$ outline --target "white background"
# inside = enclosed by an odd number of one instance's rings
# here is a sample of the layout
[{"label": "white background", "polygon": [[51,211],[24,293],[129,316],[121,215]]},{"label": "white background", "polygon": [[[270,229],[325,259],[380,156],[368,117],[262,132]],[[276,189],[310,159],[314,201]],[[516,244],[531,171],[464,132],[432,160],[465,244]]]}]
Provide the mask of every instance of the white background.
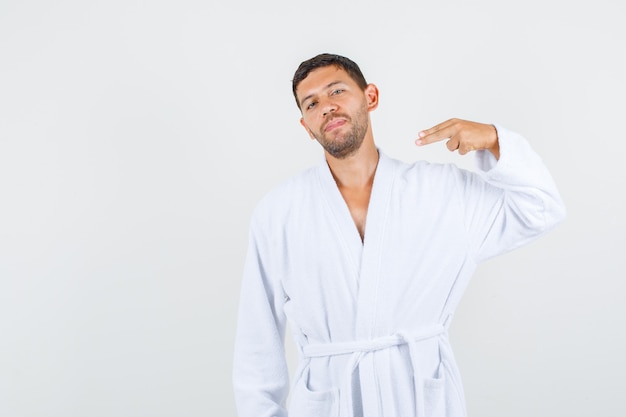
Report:
[{"label": "white background", "polygon": [[471,168],[473,158],[450,154],[442,143],[419,149],[412,145],[418,131],[452,117],[499,123],[526,136],[551,169],[568,208],[569,219],[541,241],[481,265],[471,284],[452,324],[451,336],[465,384],[470,416],[625,416],[626,335],[624,136],[626,84],[624,2],[600,0],[585,6],[566,1],[480,2],[254,1],[0,1],[0,417],[55,416],[234,416],[231,370],[237,304],[249,217],[257,200],[275,184],[321,159],[321,150],[298,124],[299,114],[292,97],[290,81],[298,63],[320,52],[340,53],[354,59],[381,91],[380,106],[373,115],[375,139],[387,155],[404,160],[450,161]]}]

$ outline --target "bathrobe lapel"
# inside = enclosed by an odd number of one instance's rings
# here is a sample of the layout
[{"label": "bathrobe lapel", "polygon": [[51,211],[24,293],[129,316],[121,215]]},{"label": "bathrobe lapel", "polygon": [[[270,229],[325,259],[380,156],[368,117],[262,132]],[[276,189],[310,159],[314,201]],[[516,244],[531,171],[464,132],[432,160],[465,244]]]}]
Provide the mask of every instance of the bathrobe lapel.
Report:
[{"label": "bathrobe lapel", "polygon": [[337,238],[346,253],[346,257],[354,270],[357,292],[357,312],[355,334],[356,339],[364,340],[372,338],[375,332],[375,321],[377,302],[377,287],[379,283],[381,254],[384,243],[384,231],[387,220],[387,214],[394,177],[394,163],[381,152],[374,179],[366,220],[364,239],[363,243],[350,213],[349,209],[338,188],[326,161],[322,163],[320,171],[320,183],[332,220],[335,224],[337,232]]},{"label": "bathrobe lapel", "polygon": [[393,162],[380,152],[380,157],[375,176],[367,214],[359,275],[360,286],[357,300],[356,337],[360,340],[368,340],[375,336],[378,287],[381,273],[380,268],[384,244],[384,232],[387,221],[387,216],[394,177]]}]

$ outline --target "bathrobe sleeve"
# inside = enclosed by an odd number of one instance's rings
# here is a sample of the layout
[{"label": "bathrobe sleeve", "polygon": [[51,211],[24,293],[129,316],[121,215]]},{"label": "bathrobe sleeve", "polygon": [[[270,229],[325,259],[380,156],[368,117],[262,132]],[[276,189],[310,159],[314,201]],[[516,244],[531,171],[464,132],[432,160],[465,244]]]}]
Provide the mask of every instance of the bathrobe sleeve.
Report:
[{"label": "bathrobe sleeve", "polygon": [[565,218],[566,212],[562,201],[552,177],[540,158],[522,136],[496,125],[500,146],[500,160],[496,159],[490,152],[485,150],[476,152],[478,174],[465,174],[462,186],[463,213],[469,236],[470,249],[476,261],[481,261],[514,249],[532,241],[550,230]]},{"label": "bathrobe sleeve", "polygon": [[283,310],[284,296],[278,280],[275,276],[268,253],[272,252],[266,235],[260,232],[258,216],[253,216],[250,230],[248,251],[245,263],[242,284],[234,355],[233,374],[234,393],[239,417],[287,417],[285,403],[288,392],[289,380],[284,348],[285,315]]}]

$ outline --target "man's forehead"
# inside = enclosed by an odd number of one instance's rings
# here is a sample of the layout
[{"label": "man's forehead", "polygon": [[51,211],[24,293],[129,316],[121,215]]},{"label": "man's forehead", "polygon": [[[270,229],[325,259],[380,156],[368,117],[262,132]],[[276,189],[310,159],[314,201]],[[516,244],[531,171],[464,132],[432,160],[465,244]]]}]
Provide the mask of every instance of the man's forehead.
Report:
[{"label": "man's forehead", "polygon": [[297,97],[303,97],[318,90],[322,90],[333,84],[340,83],[349,83],[351,79],[350,75],[342,68],[332,65],[330,66],[322,67],[311,71],[299,84],[296,89]]}]

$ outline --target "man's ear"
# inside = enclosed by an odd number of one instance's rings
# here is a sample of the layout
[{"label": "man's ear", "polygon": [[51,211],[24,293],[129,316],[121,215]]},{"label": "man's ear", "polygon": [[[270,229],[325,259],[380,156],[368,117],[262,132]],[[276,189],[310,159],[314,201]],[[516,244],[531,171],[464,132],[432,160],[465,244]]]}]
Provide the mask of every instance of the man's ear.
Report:
[{"label": "man's ear", "polygon": [[379,93],[378,89],[375,84],[368,84],[365,89],[365,94],[367,99],[368,107],[368,111],[372,111],[376,109],[378,106]]},{"label": "man's ear", "polygon": [[305,122],[303,118],[300,119],[300,124],[304,127],[307,132],[312,140],[314,140],[316,139],[312,132],[308,127]]}]

